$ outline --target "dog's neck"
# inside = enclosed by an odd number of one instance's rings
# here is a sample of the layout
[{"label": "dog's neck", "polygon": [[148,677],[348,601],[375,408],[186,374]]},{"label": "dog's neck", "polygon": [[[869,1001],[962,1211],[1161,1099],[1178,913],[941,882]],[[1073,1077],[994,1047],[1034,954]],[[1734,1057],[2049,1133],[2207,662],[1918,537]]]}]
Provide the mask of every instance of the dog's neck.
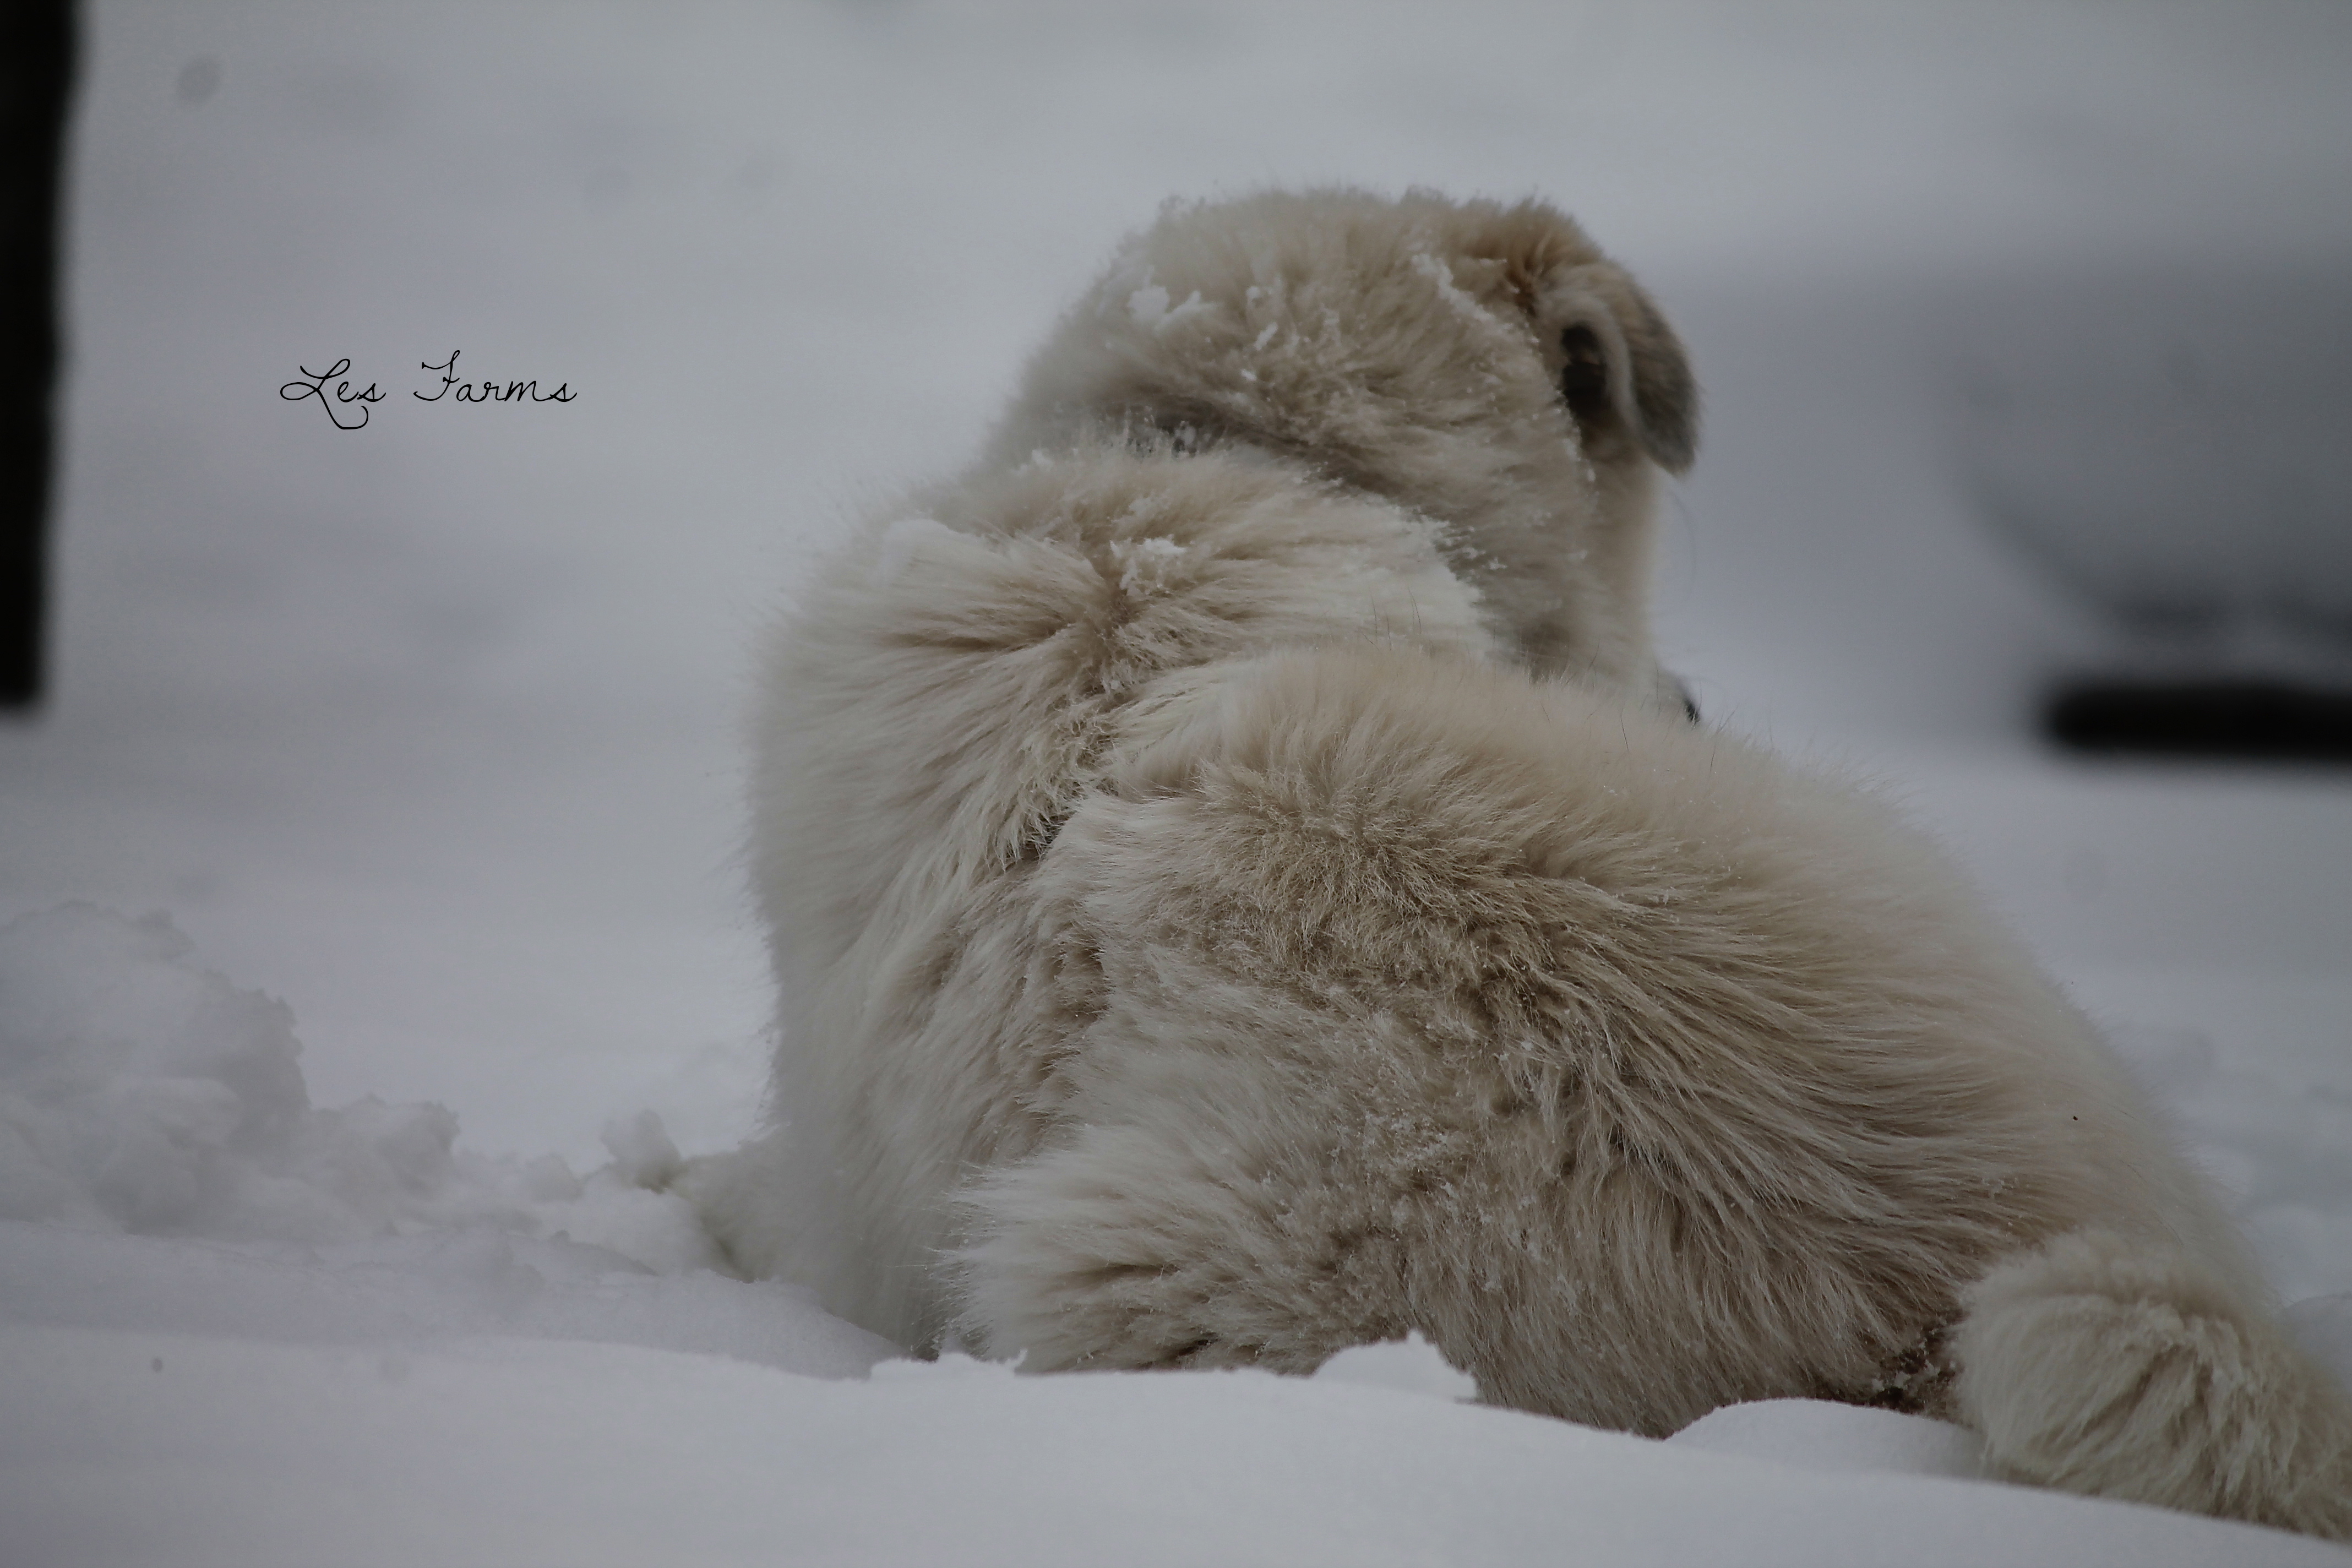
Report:
[{"label": "dog's neck", "polygon": [[1059,451],[1104,443],[1181,457],[1209,454],[1281,465],[1309,482],[1359,489],[1434,523],[1450,566],[1480,596],[1497,643],[1532,671],[1652,700],[1660,683],[1649,638],[1646,605],[1657,469],[1629,443],[1588,454],[1562,432],[1531,431],[1518,442],[1433,431],[1412,450],[1353,453],[1330,446],[1306,450],[1232,423],[1210,408],[1021,409],[997,431],[983,461],[1013,465],[1037,450]]}]

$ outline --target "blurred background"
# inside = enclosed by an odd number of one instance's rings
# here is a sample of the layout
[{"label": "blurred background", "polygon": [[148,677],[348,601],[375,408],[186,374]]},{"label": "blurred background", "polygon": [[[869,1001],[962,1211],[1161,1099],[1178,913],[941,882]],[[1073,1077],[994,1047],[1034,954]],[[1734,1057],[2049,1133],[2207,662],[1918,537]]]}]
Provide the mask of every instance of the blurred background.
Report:
[{"label": "blurred background", "polygon": [[[2341,682],[2352,597],[2347,373],[2352,352],[2352,10],[2337,4],[1276,4],[265,5],[91,4],[67,165],[65,366],[48,703],[0,729],[0,918],[68,899],[172,914],[211,964],[292,1005],[320,1104],[368,1093],[453,1105],[473,1145],[591,1158],[604,1117],[650,1104],[689,1151],[730,1143],[751,1125],[770,996],[739,880],[738,727],[755,638],[853,509],[966,458],[1054,314],[1161,200],[1318,181],[1556,200],[1650,286],[1687,338],[1708,402],[1699,467],[1670,493],[1656,598],[1662,647],[1713,721],[1885,783],[1953,848],[2157,1081],[2200,1088],[2200,1150],[2252,1205],[2272,1174],[2231,1165],[2231,1109],[2302,1162],[2299,1192],[2352,1193],[2352,775],[2339,770],[2087,761],[2050,748],[2036,718],[2056,682],[2148,670]],[[2263,1237],[2273,1258],[2352,1258],[2352,1221],[2283,1200]],[[278,388],[341,360],[386,395],[355,431]],[[464,376],[568,385],[570,403],[423,403],[453,351]]]}]

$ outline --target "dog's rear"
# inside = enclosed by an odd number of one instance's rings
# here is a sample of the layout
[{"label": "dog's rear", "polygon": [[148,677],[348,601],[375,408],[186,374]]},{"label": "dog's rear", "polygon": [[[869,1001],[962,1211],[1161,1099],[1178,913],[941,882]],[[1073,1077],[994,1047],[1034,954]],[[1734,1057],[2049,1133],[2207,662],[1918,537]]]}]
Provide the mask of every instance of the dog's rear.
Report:
[{"label": "dog's rear", "polygon": [[1320,193],[1171,213],[1128,250],[1055,337],[982,468],[881,519],[831,566],[780,642],[761,723],[753,850],[785,1007],[774,1135],[695,1178],[714,1226],[750,1270],[801,1272],[846,1314],[916,1346],[959,1341],[1043,1368],[1239,1363],[1306,1371],[1342,1346],[1423,1330],[1502,1404],[1657,1433],[1738,1398],[1812,1394],[1958,1415],[2029,1479],[2345,1535],[2352,1443],[2342,1395],[2277,1335],[2226,1232],[2099,1043],[1937,858],[1867,798],[1690,725],[1650,652],[1643,605],[1654,472],[1689,460],[1696,411],[1679,345],[1632,280],[1549,209]]}]

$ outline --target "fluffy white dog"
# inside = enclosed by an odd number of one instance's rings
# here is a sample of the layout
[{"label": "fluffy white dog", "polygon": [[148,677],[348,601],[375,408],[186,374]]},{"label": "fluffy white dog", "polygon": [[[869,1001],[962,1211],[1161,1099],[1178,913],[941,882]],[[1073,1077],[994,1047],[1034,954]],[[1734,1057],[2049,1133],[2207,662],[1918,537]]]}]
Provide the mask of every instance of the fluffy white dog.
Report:
[{"label": "fluffy white dog", "polygon": [[1551,209],[1321,191],[1171,210],[1126,248],[1045,345],[992,447],[969,473],[877,516],[824,571],[775,646],[759,719],[752,850],[784,1010],[771,1134],[687,1178],[713,1230],[746,1273],[808,1279],[845,1316],[916,1348],[955,1342],[1036,1369],[1317,1365],[1339,1348],[1423,1331],[1498,1405],[1662,1435],[1727,1402],[1793,1394],[1887,1404],[1964,1419],[2018,1478],[2342,1537],[2352,1533],[2352,1415],[2341,1393],[2273,1328],[2240,1247],[2095,1035],[1933,850],[1867,796],[1696,725],[1651,654],[1643,611],[1655,477],[1693,458],[1696,395],[1677,339],[1630,278]]}]

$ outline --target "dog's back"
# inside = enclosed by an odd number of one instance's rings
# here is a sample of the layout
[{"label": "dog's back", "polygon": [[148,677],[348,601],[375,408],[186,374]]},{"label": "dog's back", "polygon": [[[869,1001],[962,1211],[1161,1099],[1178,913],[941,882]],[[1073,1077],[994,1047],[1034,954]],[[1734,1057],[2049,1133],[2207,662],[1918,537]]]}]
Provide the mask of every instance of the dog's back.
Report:
[{"label": "dog's back", "polygon": [[2256,1311],[2237,1248],[2098,1042],[1936,857],[1867,798],[1692,726],[1650,652],[1643,605],[1654,473],[1689,460],[1696,410],[1679,345],[1632,280],[1548,209],[1320,193],[1167,214],[1062,325],[981,468],[879,518],[829,567],[778,642],[761,718],[752,847],[784,1005],[773,1135],[695,1178],[713,1227],[748,1270],[808,1278],[845,1313],[919,1348],[954,1341],[1038,1368],[1237,1364],[1306,1371],[1342,1346],[1422,1329],[1500,1403],[1654,1433],[1743,1397],[1818,1394],[1958,1414],[2025,1477],[2339,1534],[2352,1529],[2352,1429],[2340,1399]]}]

